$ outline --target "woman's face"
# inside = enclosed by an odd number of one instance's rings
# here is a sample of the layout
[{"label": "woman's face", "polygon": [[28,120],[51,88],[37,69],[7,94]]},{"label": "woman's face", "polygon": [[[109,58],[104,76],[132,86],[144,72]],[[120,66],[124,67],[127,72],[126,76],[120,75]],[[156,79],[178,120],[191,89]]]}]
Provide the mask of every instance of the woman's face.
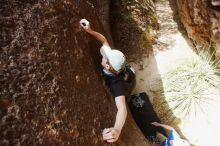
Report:
[{"label": "woman's face", "polygon": [[109,66],[107,58],[102,57],[102,59],[101,63],[102,67],[106,69],[107,70],[111,69],[110,68],[110,64]]}]

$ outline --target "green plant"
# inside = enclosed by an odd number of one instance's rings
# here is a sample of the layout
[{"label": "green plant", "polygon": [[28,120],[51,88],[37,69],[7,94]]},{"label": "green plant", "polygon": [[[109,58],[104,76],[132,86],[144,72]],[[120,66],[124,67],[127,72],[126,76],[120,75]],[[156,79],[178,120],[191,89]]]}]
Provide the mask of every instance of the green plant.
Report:
[{"label": "green plant", "polygon": [[160,95],[169,105],[173,112],[177,113],[182,116],[186,116],[192,113],[196,115],[200,112],[206,112],[207,104],[209,104],[215,99],[220,97],[220,79],[219,72],[220,74],[219,66],[219,62],[210,58],[213,58],[213,56],[203,52],[199,55],[200,57],[188,60],[179,66],[173,69],[166,74],[162,77],[163,83],[163,92],[161,89]]}]

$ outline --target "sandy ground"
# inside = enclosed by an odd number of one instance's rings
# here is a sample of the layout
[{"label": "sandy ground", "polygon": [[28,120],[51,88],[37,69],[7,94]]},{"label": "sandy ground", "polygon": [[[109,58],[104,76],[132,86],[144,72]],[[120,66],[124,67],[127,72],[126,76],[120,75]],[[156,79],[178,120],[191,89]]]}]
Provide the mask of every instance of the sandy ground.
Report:
[{"label": "sandy ground", "polygon": [[167,72],[187,59],[192,58],[197,56],[192,50],[192,45],[190,41],[186,39],[187,37],[182,34],[178,27],[177,23],[173,19],[173,12],[170,6],[168,1],[164,0],[160,0],[160,1],[156,3],[156,9],[160,28],[157,33],[158,37],[155,44],[153,46],[153,52],[147,57],[142,57],[142,61],[130,63],[135,67],[137,74],[137,84],[135,90],[134,88],[134,93],[138,92],[145,91],[149,94],[155,94],[151,93],[154,89],[154,83],[161,79],[161,75]]},{"label": "sandy ground", "polygon": [[[176,13],[171,3],[167,0],[159,0],[156,4],[156,9],[160,27],[158,31],[158,37],[155,44],[153,46],[153,50],[151,54],[147,57],[143,57],[141,61],[131,63],[136,70],[137,76],[137,83],[135,88],[133,92],[136,93],[143,92],[143,91],[147,92],[150,96],[152,103],[154,103],[154,99],[158,97],[155,91],[159,82],[163,83],[161,76],[167,72],[171,69],[188,59],[198,57],[193,50],[193,46],[191,42],[187,38],[184,34],[185,34],[178,22],[178,20],[174,20]],[[220,127],[218,123],[220,123],[220,117],[217,111],[220,106],[219,101],[217,102],[212,102],[211,106],[207,107],[208,114],[202,114],[196,117],[192,117],[185,119],[180,119],[181,122],[175,125],[172,123],[167,122],[166,124],[169,124],[175,127],[177,127],[182,136],[189,140],[192,145],[201,146],[217,146],[218,136],[217,131],[220,131]],[[161,120],[165,123],[166,121]],[[177,117],[179,116],[175,115]]]}]

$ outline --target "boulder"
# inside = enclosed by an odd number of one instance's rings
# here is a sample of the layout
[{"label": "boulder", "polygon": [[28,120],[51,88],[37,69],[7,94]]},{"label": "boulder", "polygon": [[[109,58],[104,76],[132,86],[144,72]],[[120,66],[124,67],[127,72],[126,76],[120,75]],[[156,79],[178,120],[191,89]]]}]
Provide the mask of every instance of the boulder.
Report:
[{"label": "boulder", "polygon": [[179,9],[179,13],[181,18],[181,20],[186,29],[188,33],[190,38],[195,41],[195,45],[196,44],[202,45],[211,44],[215,49],[216,47],[217,55],[220,55],[220,54],[217,53],[220,52],[219,41],[220,43],[220,15],[219,0],[202,0],[198,1],[192,0],[177,0],[177,4]]},{"label": "boulder", "polygon": [[[65,145],[84,146],[109,145],[102,138],[102,129],[113,126],[115,120],[116,110],[114,99],[104,84],[99,73],[100,58],[99,51],[100,44],[81,29],[79,25],[79,20],[84,17],[91,21],[93,28],[107,36],[112,45],[111,38],[105,30],[99,18],[92,2],[86,1],[73,1],[67,0],[59,1],[45,0],[47,1],[29,0],[2,0],[0,3],[0,23],[1,27],[0,40],[0,121],[0,145]],[[145,139],[129,114],[126,123],[119,140],[111,145],[134,146],[143,146],[148,145]]]}]

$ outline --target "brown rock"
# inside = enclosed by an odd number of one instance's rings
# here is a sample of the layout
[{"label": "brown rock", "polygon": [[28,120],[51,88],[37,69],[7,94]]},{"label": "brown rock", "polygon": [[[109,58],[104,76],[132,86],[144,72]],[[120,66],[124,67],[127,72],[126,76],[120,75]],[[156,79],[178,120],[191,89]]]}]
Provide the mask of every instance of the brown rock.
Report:
[{"label": "brown rock", "polygon": [[[73,1],[50,1],[24,0],[20,1],[14,0],[2,0],[0,3],[0,23],[1,27],[0,40],[0,46],[5,49],[0,50],[0,60],[1,64],[0,69],[1,76],[0,83],[0,145],[63,145],[82,146],[109,145],[102,140],[101,134],[103,129],[107,127],[113,126],[116,113],[116,107],[113,98],[103,84],[100,75],[96,72],[101,60],[99,53],[100,44],[83,31],[80,30],[79,21],[83,16],[89,20],[94,29],[108,36],[109,32],[105,32],[102,24],[97,16],[96,9],[87,1],[80,1],[80,5]],[[129,115],[125,126],[118,142],[110,145],[132,146],[142,146],[147,145],[145,139],[138,129]],[[11,97],[5,101],[4,97]]]},{"label": "brown rock", "polygon": [[197,43],[201,45],[208,44],[212,43],[211,44],[218,50],[217,44],[220,40],[220,33],[218,33],[220,30],[220,11],[219,7],[216,7],[220,1],[216,0],[202,0],[198,1],[190,0],[177,0],[177,4],[179,9],[179,13],[181,18],[181,20],[185,27],[188,33],[190,38],[191,38]]}]

